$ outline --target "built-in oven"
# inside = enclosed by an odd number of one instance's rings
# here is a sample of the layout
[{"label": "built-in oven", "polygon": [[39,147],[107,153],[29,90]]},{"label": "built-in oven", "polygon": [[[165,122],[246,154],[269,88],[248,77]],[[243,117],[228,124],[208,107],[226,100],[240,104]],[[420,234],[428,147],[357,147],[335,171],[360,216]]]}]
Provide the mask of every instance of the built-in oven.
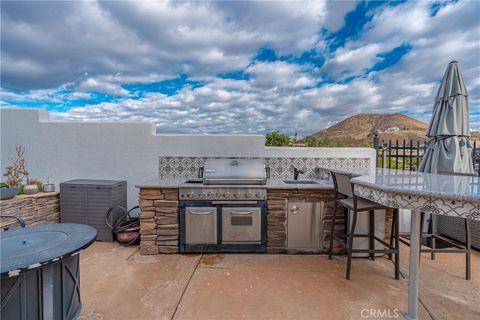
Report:
[{"label": "built-in oven", "polygon": [[180,201],[180,224],[179,228],[180,232],[180,252],[266,252],[266,201],[187,201]]},{"label": "built-in oven", "polygon": [[242,206],[236,203],[234,207],[221,207],[222,217],[222,244],[257,244],[261,243],[261,208],[257,207],[252,207]]},{"label": "built-in oven", "polygon": [[266,252],[267,232],[267,213],[266,202],[267,198],[266,181],[266,169],[263,159],[240,159],[236,158],[214,159],[209,158],[205,162],[204,168],[199,175],[201,179],[189,179],[179,187],[179,202],[180,206],[179,223],[179,231],[180,235],[179,252]]}]

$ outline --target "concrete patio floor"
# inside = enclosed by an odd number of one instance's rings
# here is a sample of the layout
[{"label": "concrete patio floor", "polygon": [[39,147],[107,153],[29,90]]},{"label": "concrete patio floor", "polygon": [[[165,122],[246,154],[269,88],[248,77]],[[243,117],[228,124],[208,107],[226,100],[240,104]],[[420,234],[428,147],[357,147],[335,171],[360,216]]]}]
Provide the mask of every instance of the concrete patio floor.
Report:
[{"label": "concrete patio floor", "polygon": [[[348,281],[344,278],[346,259],[339,256],[330,262],[325,255],[207,254],[140,256],[137,247],[124,248],[115,243],[96,242],[93,246],[81,253],[81,288],[83,304],[82,313],[79,319],[242,319],[357,319],[402,318],[397,312],[405,311],[407,299],[407,279],[395,280],[393,276],[393,264],[385,258],[378,258],[375,262],[365,259],[353,259],[352,280]],[[480,253],[474,250],[472,262],[472,281],[464,280],[464,254],[437,254],[436,261],[431,261],[428,254],[421,255],[420,319],[480,319]],[[407,278],[408,248],[402,247],[401,272]]]}]

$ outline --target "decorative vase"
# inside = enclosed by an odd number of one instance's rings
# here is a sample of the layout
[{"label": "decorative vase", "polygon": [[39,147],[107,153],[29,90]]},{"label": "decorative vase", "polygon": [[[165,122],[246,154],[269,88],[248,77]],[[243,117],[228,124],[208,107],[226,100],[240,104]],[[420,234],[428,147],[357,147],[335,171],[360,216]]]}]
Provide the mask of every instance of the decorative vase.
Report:
[{"label": "decorative vase", "polygon": [[36,194],[38,191],[38,186],[35,184],[31,184],[33,185],[25,185],[23,190],[26,195]]},{"label": "decorative vase", "polygon": [[0,190],[0,200],[5,200],[10,199],[14,197],[18,194],[20,188],[18,187],[2,187]]},{"label": "decorative vase", "polygon": [[43,191],[46,192],[54,192],[55,190],[55,185],[52,183],[48,183],[43,186]]}]

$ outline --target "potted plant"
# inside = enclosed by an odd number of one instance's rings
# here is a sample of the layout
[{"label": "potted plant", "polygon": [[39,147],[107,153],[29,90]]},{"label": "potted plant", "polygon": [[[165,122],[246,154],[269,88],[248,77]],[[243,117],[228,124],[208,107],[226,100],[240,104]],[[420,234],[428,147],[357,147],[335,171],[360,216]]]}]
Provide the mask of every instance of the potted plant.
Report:
[{"label": "potted plant", "polygon": [[43,184],[40,180],[36,179],[28,179],[27,183],[28,184],[23,187],[23,192],[28,195],[29,194],[35,194],[35,193],[43,191]]},{"label": "potted plant", "polygon": [[16,148],[16,152],[17,154],[15,158],[9,158],[10,163],[5,169],[3,176],[7,179],[2,185],[0,191],[0,199],[4,200],[12,198],[17,195],[20,189],[24,177],[28,177],[28,172],[25,167],[25,161],[23,155],[25,150],[23,146],[18,145]]}]

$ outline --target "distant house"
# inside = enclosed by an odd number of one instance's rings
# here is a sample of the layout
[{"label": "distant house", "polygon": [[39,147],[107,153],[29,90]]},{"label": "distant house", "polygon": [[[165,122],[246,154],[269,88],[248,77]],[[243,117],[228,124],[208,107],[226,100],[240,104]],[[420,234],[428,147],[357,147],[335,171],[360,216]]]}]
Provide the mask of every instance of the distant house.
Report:
[{"label": "distant house", "polygon": [[388,128],[384,131],[388,133],[399,132],[400,130],[400,128],[398,127],[391,127],[389,128]]},{"label": "distant house", "polygon": [[295,143],[290,146],[294,147],[306,147],[308,146],[304,143]]}]

